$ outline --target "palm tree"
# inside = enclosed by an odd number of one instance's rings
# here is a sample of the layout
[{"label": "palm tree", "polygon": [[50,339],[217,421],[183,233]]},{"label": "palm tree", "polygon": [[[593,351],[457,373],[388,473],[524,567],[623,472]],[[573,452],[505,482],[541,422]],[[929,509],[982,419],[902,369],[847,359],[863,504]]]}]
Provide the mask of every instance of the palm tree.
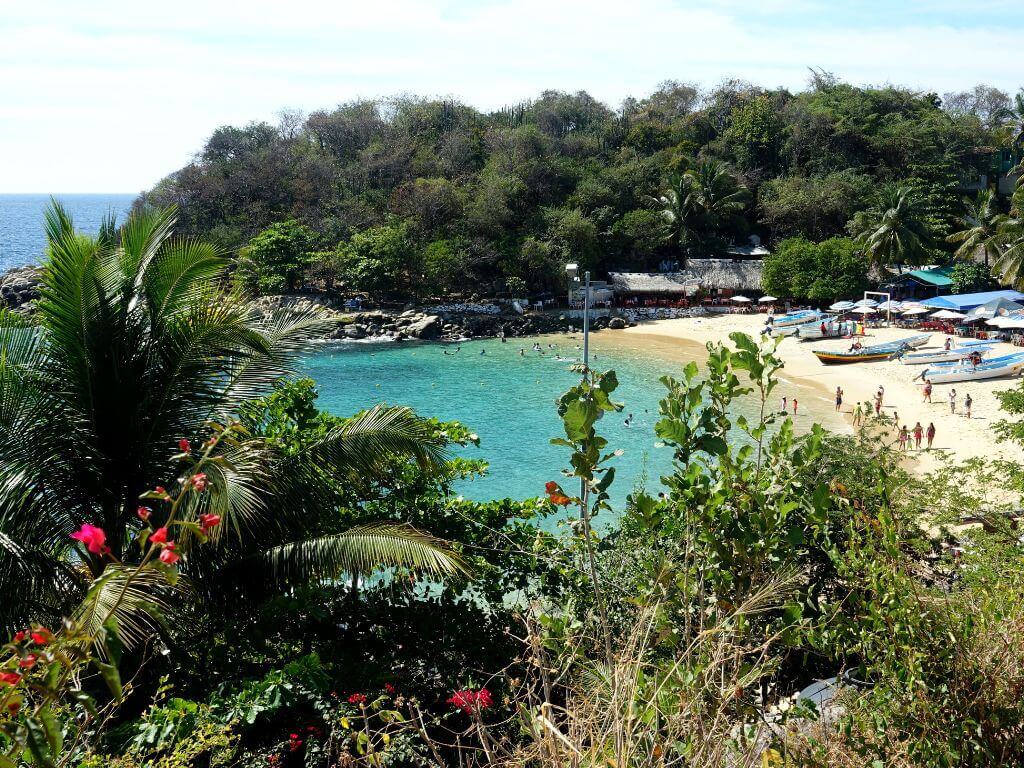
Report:
[{"label": "palm tree", "polygon": [[728,170],[724,164],[714,161],[702,161],[696,167],[670,177],[666,188],[655,200],[666,228],[665,240],[679,250],[684,262],[687,255],[704,250],[717,250],[722,246],[717,237],[720,230],[739,219],[749,200],[749,192]]},{"label": "palm tree", "polygon": [[[172,488],[180,438],[202,443],[233,417],[242,403],[267,393],[275,381],[290,374],[297,354],[335,322],[316,311],[279,311],[266,316],[224,288],[225,258],[206,242],[172,237],[175,210],[135,212],[118,231],[110,221],[95,238],[76,233],[70,216],[55,202],[46,214],[48,253],[37,316],[32,323],[9,313],[0,313],[0,594],[0,628],[65,616],[91,586],[102,591],[111,582],[109,561],[72,546],[70,534],[85,522],[103,527],[112,554],[128,565],[139,556],[128,545],[141,524],[136,515],[140,494],[160,484]],[[193,519],[209,511],[223,517],[215,540],[182,562],[182,572],[196,583],[227,575],[242,562],[250,576],[269,571],[288,578],[367,570],[373,565],[406,565],[442,575],[460,572],[463,562],[445,543],[399,523],[377,523],[350,531],[339,529],[336,516],[313,496],[288,495],[312,468],[345,476],[380,477],[395,456],[404,456],[430,470],[442,471],[447,453],[427,424],[407,409],[377,407],[331,431],[299,455],[285,456],[270,441],[240,435],[217,444],[216,463],[208,469],[210,491],[187,511]]]},{"label": "palm tree", "polygon": [[965,227],[962,231],[952,234],[947,238],[947,242],[960,244],[954,255],[962,259],[970,259],[980,250],[983,254],[986,268],[1001,256],[999,228],[1006,217],[999,210],[998,196],[993,189],[985,189],[980,192],[974,201],[964,200],[965,211],[963,219]]},{"label": "palm tree", "polygon": [[866,254],[873,263],[879,265],[913,262],[924,258],[933,242],[933,238],[926,222],[924,202],[918,193],[910,187],[889,186],[884,188],[876,204],[870,208],[855,215],[849,226],[850,232],[863,247]]},{"label": "palm tree", "polygon": [[994,263],[994,271],[1002,284],[1020,288],[1024,286],[1024,185],[1020,185],[1013,196],[1010,216],[1003,217],[999,227],[1000,258]]}]

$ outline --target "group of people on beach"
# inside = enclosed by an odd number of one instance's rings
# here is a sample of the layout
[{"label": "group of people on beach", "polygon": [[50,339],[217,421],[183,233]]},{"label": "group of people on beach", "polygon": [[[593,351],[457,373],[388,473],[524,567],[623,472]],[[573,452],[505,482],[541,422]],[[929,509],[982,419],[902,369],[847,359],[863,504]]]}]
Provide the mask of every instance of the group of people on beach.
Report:
[{"label": "group of people on beach", "polygon": [[[911,429],[906,423],[901,426],[898,412],[894,410],[892,418],[893,426],[896,432],[900,450],[905,451],[910,449],[911,439],[916,450],[922,450],[922,440],[926,443],[925,450],[931,450],[936,433],[934,422],[930,422],[925,428],[918,420]],[[871,401],[858,402],[853,412],[853,425],[859,427],[864,425],[868,416],[873,410],[876,417],[881,418],[884,404],[885,392],[884,386],[880,385]],[[842,402],[843,390],[837,386],[836,395],[836,410],[839,411]]]}]

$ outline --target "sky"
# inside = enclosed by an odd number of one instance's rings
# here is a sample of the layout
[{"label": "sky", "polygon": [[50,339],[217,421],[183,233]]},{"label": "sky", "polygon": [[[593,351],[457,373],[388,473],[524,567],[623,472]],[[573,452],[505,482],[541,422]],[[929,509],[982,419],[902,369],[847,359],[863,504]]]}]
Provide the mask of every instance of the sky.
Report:
[{"label": "sky", "polygon": [[804,88],[811,66],[857,84],[899,84],[941,93],[969,88],[981,82],[1014,92],[1024,84],[1024,3],[1019,0],[699,0],[245,0],[175,0],[169,4],[121,0],[0,0],[0,193],[140,192],[190,161],[216,126],[275,119],[280,109],[316,110],[357,98],[403,94],[453,97],[483,109],[517,103],[546,89],[585,90],[615,107],[627,96],[642,97],[669,79],[710,86],[731,77],[770,87]]}]

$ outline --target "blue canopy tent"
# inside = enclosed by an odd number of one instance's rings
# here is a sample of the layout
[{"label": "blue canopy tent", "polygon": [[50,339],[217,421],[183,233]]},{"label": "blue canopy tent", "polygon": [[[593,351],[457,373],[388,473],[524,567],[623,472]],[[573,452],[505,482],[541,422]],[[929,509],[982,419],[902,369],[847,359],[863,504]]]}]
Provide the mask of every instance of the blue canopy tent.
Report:
[{"label": "blue canopy tent", "polygon": [[1012,290],[998,290],[985,292],[968,294],[939,296],[920,302],[924,306],[937,309],[947,309],[963,313],[996,299],[1003,298],[1013,301],[1024,301],[1024,293]]}]

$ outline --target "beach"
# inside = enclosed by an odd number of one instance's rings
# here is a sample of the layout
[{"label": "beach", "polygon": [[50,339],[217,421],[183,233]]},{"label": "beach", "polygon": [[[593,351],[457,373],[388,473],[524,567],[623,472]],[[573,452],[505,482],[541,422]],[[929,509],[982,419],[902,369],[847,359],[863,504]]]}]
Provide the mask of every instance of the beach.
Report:
[{"label": "beach", "polygon": [[[785,364],[780,376],[783,384],[776,389],[776,398],[791,397],[812,387],[816,397],[832,401],[837,386],[844,391],[842,410],[851,433],[853,412],[858,402],[872,401],[880,385],[885,391],[882,415],[891,419],[898,415],[899,426],[906,425],[911,431],[918,420],[925,427],[934,422],[936,433],[932,451],[908,451],[908,468],[925,474],[946,459],[966,460],[978,457],[993,458],[1018,458],[1019,451],[1009,444],[997,442],[991,425],[1003,417],[995,393],[1016,386],[1016,378],[934,385],[931,404],[923,402],[922,382],[912,380],[923,370],[923,366],[906,366],[895,360],[825,366],[812,353],[813,349],[846,350],[850,345],[850,339],[823,339],[804,342],[787,337],[779,345],[778,354]],[[651,321],[623,330],[602,332],[602,336],[613,334],[621,336],[624,343],[662,347],[667,340],[701,345],[718,342],[731,344],[728,334],[739,331],[758,337],[766,319],[766,314],[729,314],[718,316]],[[915,335],[913,330],[890,328],[869,329],[862,341],[867,346]],[[991,357],[1022,350],[1005,343],[998,343],[990,353]],[[972,399],[972,419],[963,416],[963,401],[969,393]],[[957,391],[957,414],[951,413],[948,397],[951,388]],[[926,348],[937,348],[943,344],[945,335],[935,333]],[[891,437],[894,442],[898,435],[894,428]]]}]

